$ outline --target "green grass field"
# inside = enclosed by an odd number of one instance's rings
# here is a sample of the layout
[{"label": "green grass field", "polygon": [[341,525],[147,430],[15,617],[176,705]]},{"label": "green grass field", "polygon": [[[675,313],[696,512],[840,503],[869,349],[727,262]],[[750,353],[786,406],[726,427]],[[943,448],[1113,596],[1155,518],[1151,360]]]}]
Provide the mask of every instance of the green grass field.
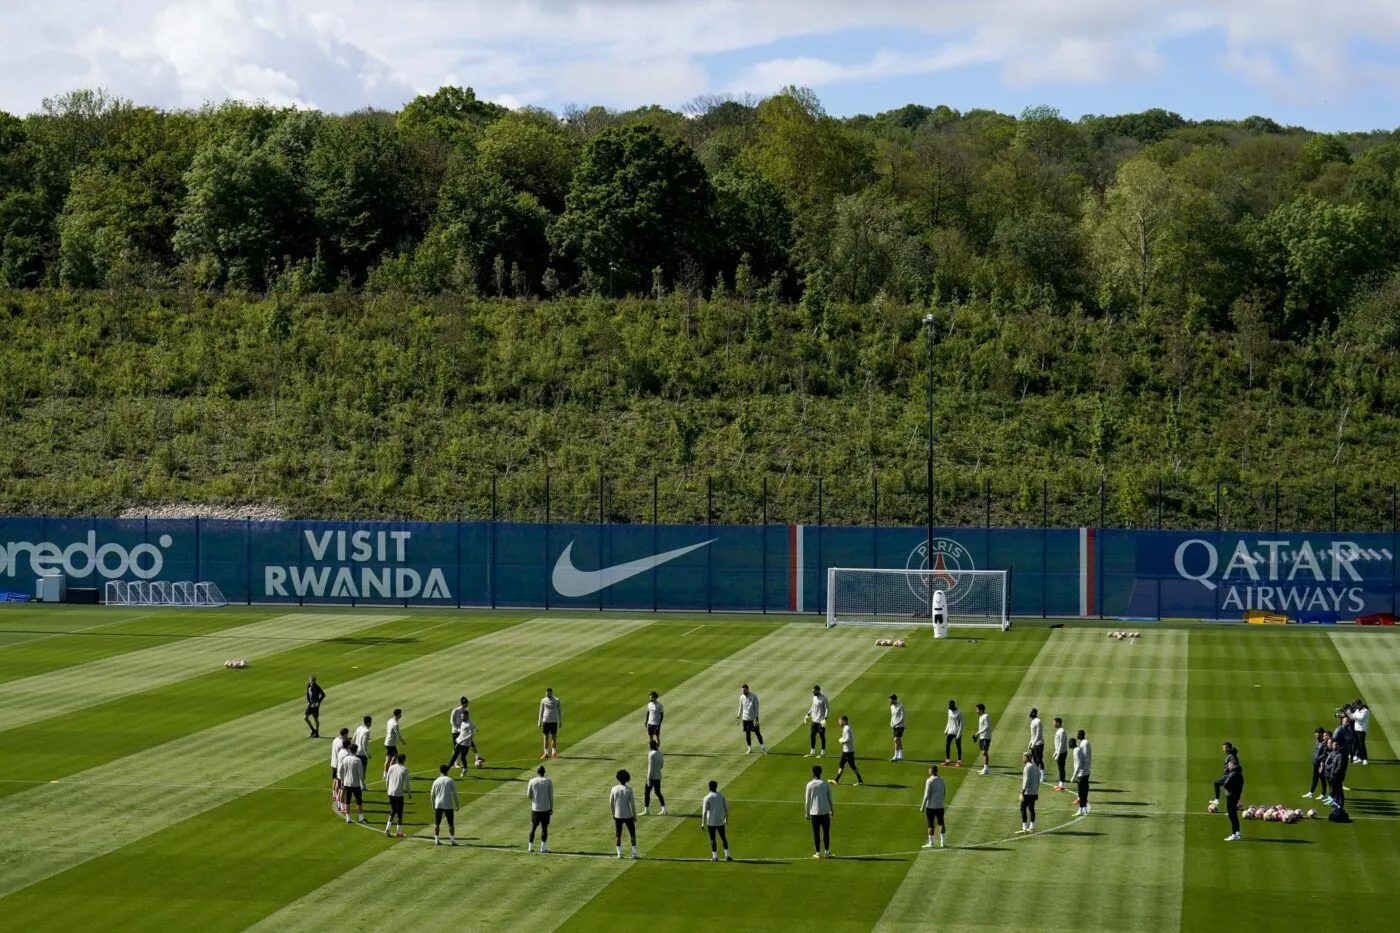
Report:
[{"label": "green grass field", "polygon": [[[1381,631],[1185,626],[1149,627],[1136,642],[1110,639],[1101,625],[1027,626],[936,641],[919,629],[904,650],[873,647],[879,632],[763,618],[579,617],[404,611],[141,610],[9,607],[0,615],[0,913],[7,929],[282,930],[366,929],[385,919],[395,929],[531,930],[1027,930],[1393,930],[1400,908],[1400,769],[1392,743],[1400,711],[1400,636]],[[1227,818],[1204,812],[1225,738],[1241,746],[1249,803],[1304,805],[1312,729],[1357,695],[1373,708],[1369,766],[1350,769],[1352,825],[1245,823],[1245,842],[1226,844]],[[410,839],[386,840],[380,741],[373,747],[367,808],[374,831],[341,822],[328,796],[329,736],[372,713],[377,741],[393,707],[405,709],[405,746],[420,794],[409,803]],[[1094,740],[1094,812],[1078,820],[1069,794],[1043,793],[1038,835],[1018,838],[1017,782],[1030,705]],[[837,787],[832,861],[814,861],[800,797],[810,771],[803,714],[814,681],[854,723],[866,785]],[[639,818],[641,861],[615,861],[606,795],[618,766],[644,777],[643,705],[654,688],[665,703],[666,790],[671,815]],[[927,762],[940,759],[947,699],[968,711],[980,701],[994,713],[993,775],[946,768],[950,849],[925,851],[920,796]],[[433,848],[426,787],[449,752],[447,712],[468,693],[487,767],[460,781],[459,848]],[[536,703],[547,685],[565,701],[550,855],[524,854],[529,819],[523,784],[539,760]],[[697,816],[705,782],[714,779],[729,796],[734,864],[713,864]],[[770,755],[745,755],[734,714],[742,681],[759,693]],[[908,707],[907,761],[890,763],[887,695],[897,691]],[[300,717],[308,672],[327,688],[320,741],[309,741]],[[248,658],[248,670],[224,670],[227,658]]]}]

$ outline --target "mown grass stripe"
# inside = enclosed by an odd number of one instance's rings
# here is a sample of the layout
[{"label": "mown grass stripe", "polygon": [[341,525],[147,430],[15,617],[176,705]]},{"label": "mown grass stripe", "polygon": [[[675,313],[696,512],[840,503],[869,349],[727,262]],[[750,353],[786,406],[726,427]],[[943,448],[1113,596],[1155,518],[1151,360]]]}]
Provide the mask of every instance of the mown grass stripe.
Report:
[{"label": "mown grass stripe", "polygon": [[338,614],[298,614],[282,615],[223,631],[0,684],[0,731],[94,706],[116,698],[206,674],[230,658],[254,660],[311,643],[337,638],[393,620],[394,615],[353,612]]},{"label": "mown grass stripe", "polygon": [[217,611],[89,609],[84,613],[74,613],[52,607],[25,620],[1,618],[8,624],[0,628],[0,683],[8,682],[230,629],[279,614],[264,610],[228,609]]},{"label": "mown grass stripe", "polygon": [[[75,776],[72,783],[46,785],[0,800],[0,824],[10,827],[0,859],[0,898],[213,808],[322,763],[328,754],[327,742],[307,743],[298,725],[303,704],[293,701],[183,738]],[[579,620],[562,626],[556,618],[522,623],[338,685],[335,696],[344,709],[375,711],[397,704],[407,709],[445,711],[452,698],[443,698],[443,683],[471,683],[478,693],[497,689],[568,657],[625,635],[647,624],[646,620]],[[126,783],[116,786],[99,783],[112,774]],[[75,800],[80,800],[83,819],[73,819]],[[230,793],[226,785],[232,783],[246,789]],[[269,756],[271,749],[287,751]]]},{"label": "mown grass stripe", "polygon": [[[393,847],[268,918],[253,929],[328,929],[355,922],[357,893],[367,886],[403,892],[412,899],[412,925],[424,928],[460,921],[462,904],[425,892],[451,890],[470,877],[472,925],[483,929],[552,931],[636,862],[543,856],[525,863],[523,853],[496,851],[522,849],[530,815],[521,795],[530,771],[473,802],[460,814],[459,828],[477,838],[470,851],[445,853],[427,846],[403,845]],[[858,631],[815,632],[809,623],[787,626],[713,665],[667,693],[665,788],[681,813],[690,811],[703,793],[704,781],[714,779],[725,785],[755,763],[792,767],[791,756],[744,755],[734,715],[739,684],[749,682],[762,699],[767,739],[775,745],[797,730],[816,669],[826,692],[835,696],[881,656],[868,651],[869,633]],[[558,789],[563,793],[550,834],[554,851],[611,854],[611,828],[606,797],[619,765],[632,771],[640,800],[645,772],[645,745],[640,708],[567,750],[565,757],[547,764]],[[683,825],[694,832],[694,819],[653,816],[639,819],[639,844],[644,854]],[[795,782],[806,768],[794,767]]]},{"label": "mown grass stripe", "polygon": [[[1184,817],[1186,785],[1174,764],[1184,760],[1186,749],[1185,710],[1188,684],[1188,634],[1161,630],[1129,644],[1109,639],[1101,632],[1064,632],[1050,636],[1006,710],[997,716],[992,749],[993,775],[967,777],[948,807],[951,846],[1012,836],[1020,824],[1017,801],[1020,757],[1028,742],[1028,707],[1037,706],[1045,723],[1047,746],[1052,742],[1051,719],[1060,714],[1069,730],[1085,729],[1094,748],[1093,813],[1068,831],[1009,844],[974,849],[929,851],[912,866],[875,928],[884,931],[924,931],[936,925],[964,930],[1022,930],[1032,923],[1058,929],[1177,930],[1180,925],[1183,885]],[[1037,828],[1044,830],[1074,821],[1073,796],[1045,788],[1041,794]],[[1162,809],[1162,816],[1146,820],[1115,811],[1128,802]],[[1090,679],[1064,670],[1088,663],[1105,672]],[[1114,673],[1115,664],[1128,659],[1140,671],[1127,675]],[[1104,881],[1100,867],[1114,865],[1113,881]],[[1056,769],[1046,756],[1052,786]]]},{"label": "mown grass stripe", "polygon": [[[1400,637],[1387,632],[1329,632],[1331,641],[1372,713],[1368,728],[1368,752],[1373,759],[1391,758],[1400,734],[1400,679],[1396,676],[1400,668]],[[1341,703],[1348,698],[1338,698],[1336,702]]]}]

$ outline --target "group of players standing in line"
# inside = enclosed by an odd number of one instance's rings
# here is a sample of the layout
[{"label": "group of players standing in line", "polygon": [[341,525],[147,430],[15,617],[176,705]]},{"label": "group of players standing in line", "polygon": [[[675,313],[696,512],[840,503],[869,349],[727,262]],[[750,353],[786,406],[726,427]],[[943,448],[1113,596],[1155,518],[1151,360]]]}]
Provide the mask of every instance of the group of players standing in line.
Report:
[{"label": "group of players standing in line", "polygon": [[[449,772],[456,765],[465,777],[471,759],[479,769],[485,762],[474,740],[479,731],[471,716],[467,696],[450,713],[452,755],[431,785],[435,845],[441,845],[441,823],[448,822],[449,845],[455,845],[455,811],[462,806],[458,789]],[[373,721],[367,714],[353,732],[343,727],[331,743],[332,798],[337,811],[351,824],[350,806],[355,805],[360,823],[367,823],[363,805]],[[831,858],[830,832],[834,806],[831,784],[839,784],[849,766],[859,786],[864,782],[856,761],[854,732],[847,714],[838,717],[840,753],[836,775],[827,783],[821,765],[812,765],[812,778],[804,789],[804,812],[813,832],[814,858]],[[401,727],[402,709],[395,709],[384,730],[385,759],[383,777],[391,810],[384,835],[403,837],[404,799],[412,794]],[[1075,786],[1078,816],[1087,815],[1092,750],[1083,730],[1069,738],[1059,717],[1054,718],[1053,756],[1059,772],[1054,791],[1066,790],[1066,761],[1073,755],[1073,768],[1069,779]],[[1022,833],[1036,832],[1036,804],[1042,783],[1047,783],[1044,733],[1038,709],[1030,708],[1030,739],[1021,760],[1020,804]],[[655,690],[651,692],[643,714],[648,746],[642,815],[649,815],[653,793],[663,816],[667,812],[661,784],[665,760],[660,748],[664,709]],[[617,859],[623,858],[622,835],[626,829],[632,858],[638,858],[636,831],[637,806],[629,771],[620,768],[609,794]],[[554,785],[541,764],[525,789],[532,816],[526,851],[533,853],[537,831],[540,837],[539,853],[547,853],[549,829],[554,807]],[[946,846],[946,786],[937,765],[930,765],[920,805],[927,822],[927,848]],[[728,801],[711,780],[701,804],[701,827],[709,833],[712,860],[718,861],[720,844],[726,861],[732,861],[727,835]],[[563,703],[549,687],[538,705],[537,724],[542,736],[541,760],[558,759],[558,733],[563,724]],[[768,754],[760,726],[759,696],[745,684],[741,685],[736,720],[743,732],[747,755],[752,753],[755,739],[762,753]],[[809,757],[825,757],[830,703],[816,684],[803,722],[809,725]],[[962,767],[963,713],[952,699],[948,704],[943,766]],[[990,774],[991,718],[983,704],[978,703],[976,740],[982,775]],[[889,698],[894,762],[904,759],[905,708],[894,693]],[[319,737],[319,711],[326,694],[312,676],[307,686],[305,719],[312,739]]]}]

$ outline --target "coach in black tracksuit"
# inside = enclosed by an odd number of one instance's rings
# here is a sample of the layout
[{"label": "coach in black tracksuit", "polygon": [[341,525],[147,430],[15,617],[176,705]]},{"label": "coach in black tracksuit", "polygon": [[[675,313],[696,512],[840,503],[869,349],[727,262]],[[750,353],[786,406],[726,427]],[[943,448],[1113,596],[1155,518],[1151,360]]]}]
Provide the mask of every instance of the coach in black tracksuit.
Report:
[{"label": "coach in black tracksuit", "polygon": [[1226,791],[1226,809],[1231,823],[1232,833],[1226,841],[1236,841],[1240,839],[1239,805],[1244,785],[1244,776],[1236,758],[1227,758],[1225,771],[1217,785]]},{"label": "coach in black tracksuit", "polygon": [[1225,779],[1229,772],[1230,764],[1233,761],[1237,770],[1242,774],[1242,767],[1239,760],[1238,751],[1229,741],[1222,743],[1222,750],[1225,755],[1223,777],[1214,783],[1214,799],[1218,801],[1220,796],[1220,792],[1225,783]]}]

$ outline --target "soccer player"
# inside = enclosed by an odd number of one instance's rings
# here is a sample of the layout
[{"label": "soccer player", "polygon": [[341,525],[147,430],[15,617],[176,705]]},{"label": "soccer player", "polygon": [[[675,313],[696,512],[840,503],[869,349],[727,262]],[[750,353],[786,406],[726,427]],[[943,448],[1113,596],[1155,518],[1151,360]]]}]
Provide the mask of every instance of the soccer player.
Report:
[{"label": "soccer player", "polygon": [[358,747],[353,741],[348,747],[348,753],[342,756],[339,775],[342,788],[343,810],[346,824],[351,822],[349,809],[352,799],[357,806],[360,823],[366,823],[363,804],[363,793],[365,786],[365,767],[364,760],[358,753]]},{"label": "soccer player", "polygon": [[475,728],[470,716],[466,716],[460,724],[453,755],[449,762],[449,767],[460,759],[460,775],[465,776],[468,772],[468,765],[470,750]]},{"label": "soccer player", "polygon": [[[947,723],[945,727],[945,758],[942,765],[961,767],[963,721],[962,712],[958,708],[955,701],[950,699],[948,704]],[[954,742],[956,742],[957,756],[956,761],[950,760]]]},{"label": "soccer player", "polygon": [[[1088,799],[1090,779],[1090,770],[1089,747],[1086,741],[1070,739],[1068,744],[1073,754],[1073,769],[1071,777],[1076,786],[1077,798],[1076,803],[1078,815],[1083,816],[1088,814],[1090,805]],[[1081,740],[1083,734],[1081,730]]]},{"label": "soccer player", "polygon": [[1323,801],[1334,807],[1344,808],[1345,798],[1345,789],[1344,782],[1350,758],[1348,751],[1344,744],[1334,738],[1330,740],[1329,753],[1323,764],[1323,771],[1329,786],[1328,796]]},{"label": "soccer player", "polygon": [[757,737],[762,753],[767,753],[759,724],[759,699],[756,694],[751,692],[747,684],[742,684],[739,702],[738,719],[743,729],[746,746],[746,754],[751,754],[753,738]]},{"label": "soccer player", "polygon": [[649,696],[649,701],[646,707],[645,722],[649,744],[659,745],[662,722],[664,718],[664,711],[663,706],[659,701],[657,691],[650,691]]},{"label": "soccer player", "polygon": [[902,737],[905,730],[905,707],[899,702],[896,694],[891,694],[889,698],[890,706],[890,721],[894,750],[892,761],[901,761],[903,754]]},{"label": "soccer player", "polygon": [[552,757],[557,759],[557,734],[562,722],[562,701],[554,695],[552,688],[547,688],[545,695],[540,702],[537,723],[542,732],[543,742],[543,752],[540,759]]},{"label": "soccer player", "polygon": [[712,779],[708,783],[709,793],[702,799],[701,818],[701,826],[708,831],[713,862],[718,860],[717,836],[723,845],[725,861],[732,861],[726,830],[728,814],[727,799],[718,790],[718,783]]},{"label": "soccer player", "polygon": [[471,717],[468,707],[468,700],[467,696],[461,696],[459,705],[452,710],[449,717],[451,736],[450,747],[455,754],[457,738],[463,719]]},{"label": "soccer player", "polygon": [[406,756],[402,754],[395,754],[385,776],[387,794],[390,805],[390,813],[385,829],[385,837],[391,836],[391,825],[397,824],[397,838],[404,838],[402,827],[405,796],[411,796],[411,776],[405,764]]},{"label": "soccer player", "polygon": [[929,767],[922,800],[920,806],[926,817],[928,838],[924,848],[932,848],[935,844],[935,829],[937,829],[937,846],[946,847],[946,826],[945,821],[946,787],[944,780],[939,774],[939,767],[934,765]]},{"label": "soccer player", "polygon": [[975,708],[978,714],[978,726],[976,737],[983,765],[979,774],[986,775],[990,773],[989,762],[989,751],[992,739],[992,729],[991,720],[984,704],[978,703]]},{"label": "soccer player", "polygon": [[1036,814],[1035,808],[1038,797],[1041,771],[1034,763],[1031,753],[1023,753],[1023,776],[1020,792],[1020,807],[1022,826],[1020,833],[1031,833],[1035,832]]},{"label": "soccer player", "polygon": [[831,858],[830,837],[831,822],[834,811],[834,803],[830,785],[822,778],[823,768],[816,764],[812,768],[812,779],[805,787],[804,808],[807,818],[811,824],[815,851],[813,858]]},{"label": "soccer player", "polygon": [[[826,721],[829,714],[829,704],[826,697],[821,692],[820,685],[814,685],[812,700],[808,712],[804,718],[804,722],[810,722],[809,740],[810,744],[808,756],[824,757],[826,746]],[[819,737],[821,752],[817,753],[817,743]]]},{"label": "soccer player", "polygon": [[385,765],[383,775],[386,779],[389,771],[397,759],[399,744],[405,744],[401,732],[400,725],[402,710],[396,708],[386,725],[385,746]]},{"label": "soccer player", "polygon": [[540,829],[541,839],[539,851],[542,855],[548,852],[547,845],[549,826],[552,815],[554,793],[552,780],[547,777],[545,766],[539,765],[536,771],[536,777],[531,779],[527,786],[527,794],[531,807],[531,825],[527,847],[527,852],[532,852],[536,830]]},{"label": "soccer player", "polygon": [[1028,746],[1028,752],[1031,756],[1032,761],[1040,771],[1040,780],[1044,781],[1046,777],[1044,769],[1044,748],[1043,725],[1036,708],[1031,708],[1029,712],[1030,722],[1030,736]]},{"label": "soccer player", "polygon": [[863,780],[855,761],[855,754],[853,732],[846,715],[842,715],[839,719],[841,727],[840,739],[841,753],[838,769],[833,782],[838,783],[848,763],[857,778],[857,785],[863,784]]},{"label": "soccer player", "polygon": [[1305,798],[1312,798],[1321,786],[1322,793],[1318,795],[1319,799],[1326,794],[1326,784],[1322,769],[1322,765],[1328,750],[1328,733],[1324,727],[1320,726],[1315,729],[1315,745],[1312,756],[1312,771],[1309,791],[1302,795]]},{"label": "soccer player", "polygon": [[310,731],[309,738],[314,739],[319,737],[319,712],[320,706],[326,695],[324,691],[317,682],[316,678],[313,674],[309,679],[306,689],[306,704],[304,719]]},{"label": "soccer player", "polygon": [[372,716],[364,716],[361,725],[357,727],[353,735],[352,744],[356,746],[357,750],[356,754],[360,759],[363,766],[365,775],[369,774],[368,767],[370,758],[369,751],[369,746],[372,736]]},{"label": "soccer player", "polygon": [[1089,777],[1092,766],[1092,747],[1086,737],[1085,730],[1077,730],[1077,746],[1075,768],[1076,775],[1082,773],[1082,777],[1075,777],[1079,794],[1079,804],[1082,811],[1081,815],[1086,815],[1092,810],[1088,800],[1089,784]]},{"label": "soccer player", "polygon": [[1239,805],[1244,785],[1244,776],[1237,759],[1229,758],[1226,762],[1225,771],[1220,782],[1226,793],[1226,806],[1232,829],[1231,835],[1226,837],[1226,841],[1241,841],[1239,814]]},{"label": "soccer player", "polygon": [[1066,734],[1061,717],[1055,717],[1053,723],[1055,727],[1054,738],[1054,756],[1057,766],[1057,782],[1053,790],[1060,791],[1065,790],[1065,767],[1068,754],[1068,748],[1066,742]]},{"label": "soccer player", "polygon": [[654,791],[661,809],[661,814],[665,815],[667,811],[661,788],[662,772],[664,764],[663,754],[660,750],[657,737],[651,737],[649,744],[649,750],[647,760],[647,781],[644,791],[644,805],[643,814],[648,816],[651,796]]},{"label": "soccer player", "polygon": [[440,777],[434,780],[430,791],[430,795],[434,812],[434,845],[441,845],[440,836],[441,824],[445,816],[449,829],[449,844],[455,847],[455,811],[460,808],[460,799],[456,782],[449,776],[450,766],[445,764],[439,767]]},{"label": "soccer player", "polygon": [[616,859],[622,859],[621,839],[623,826],[627,827],[631,845],[631,856],[634,860],[639,858],[636,840],[636,822],[635,793],[629,785],[630,775],[626,768],[616,772],[617,785],[613,787],[610,793],[610,808],[614,817]]},{"label": "soccer player", "polygon": [[331,748],[331,763],[332,799],[339,811],[341,800],[341,788],[339,778],[339,766],[343,757],[348,752],[346,747],[350,741],[349,728],[341,728],[337,737],[333,740]]}]

